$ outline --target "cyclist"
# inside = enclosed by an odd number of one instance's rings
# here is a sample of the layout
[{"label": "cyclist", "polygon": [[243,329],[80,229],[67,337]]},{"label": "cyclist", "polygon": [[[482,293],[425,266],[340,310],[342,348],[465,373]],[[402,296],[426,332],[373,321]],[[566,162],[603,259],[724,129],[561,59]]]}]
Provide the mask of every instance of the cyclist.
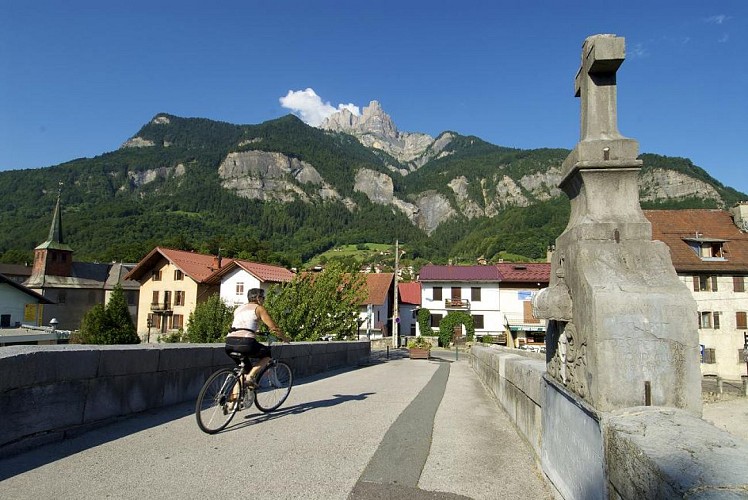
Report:
[{"label": "cyclist", "polygon": [[272,333],[285,342],[290,342],[289,338],[284,334],[271,317],[263,304],[265,299],[264,290],[257,288],[251,288],[247,295],[248,303],[238,307],[235,311],[232,326],[226,338],[225,349],[227,353],[236,352],[244,355],[244,362],[246,367],[250,367],[249,358],[259,358],[259,362],[253,365],[248,374],[244,374],[245,380],[251,388],[256,387],[256,376],[271,360],[271,352],[269,347],[259,342],[256,338],[260,320],[268,327]]}]

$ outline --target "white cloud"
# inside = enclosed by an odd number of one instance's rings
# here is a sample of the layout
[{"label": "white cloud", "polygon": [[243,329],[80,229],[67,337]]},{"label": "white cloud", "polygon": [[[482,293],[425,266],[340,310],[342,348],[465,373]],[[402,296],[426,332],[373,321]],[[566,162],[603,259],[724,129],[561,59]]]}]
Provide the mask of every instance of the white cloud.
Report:
[{"label": "white cloud", "polygon": [[637,43],[630,47],[627,51],[629,56],[633,59],[643,58],[649,56],[649,51],[643,43]]},{"label": "white cloud", "polygon": [[729,38],[729,35],[727,34],[723,34],[723,36],[717,41],[720,43],[724,43],[728,42]]},{"label": "white cloud", "polygon": [[730,17],[726,15],[722,14],[718,15],[716,15],[706,18],[705,21],[709,23],[718,24],[722,24],[726,21],[730,19]]},{"label": "white cloud", "polygon": [[360,113],[359,107],[351,103],[347,104],[339,104],[337,108],[331,105],[330,102],[324,102],[311,87],[304,90],[295,91],[289,90],[286,96],[278,98],[281,106],[290,110],[307,124],[314,126],[320,125],[327,117],[336,112],[344,109],[348,110],[357,117]]}]

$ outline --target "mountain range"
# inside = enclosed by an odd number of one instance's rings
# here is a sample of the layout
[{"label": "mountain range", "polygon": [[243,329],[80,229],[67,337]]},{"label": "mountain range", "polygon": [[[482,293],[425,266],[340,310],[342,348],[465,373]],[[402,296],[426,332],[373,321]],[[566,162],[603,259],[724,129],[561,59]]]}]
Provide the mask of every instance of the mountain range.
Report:
[{"label": "mountain range", "polygon": [[[29,259],[32,249],[44,240],[58,192],[62,201],[66,238],[80,259],[137,261],[156,244],[298,265],[316,254],[340,244],[400,241],[408,246],[411,258],[435,261],[450,259],[469,262],[515,255],[530,259],[544,257],[546,248],[564,228],[568,217],[568,201],[558,187],[562,162],[570,151],[562,149],[524,150],[493,145],[477,137],[446,131],[435,137],[415,132],[402,132],[374,100],[358,116],[345,109],[328,117],[319,127],[311,127],[292,115],[255,125],[237,125],[200,118],[183,118],[160,112],[117,150],[41,169],[0,172],[0,260],[14,263]],[[645,154],[639,178],[641,204],[648,208],[726,207],[747,196],[718,182],[688,159]]]}]

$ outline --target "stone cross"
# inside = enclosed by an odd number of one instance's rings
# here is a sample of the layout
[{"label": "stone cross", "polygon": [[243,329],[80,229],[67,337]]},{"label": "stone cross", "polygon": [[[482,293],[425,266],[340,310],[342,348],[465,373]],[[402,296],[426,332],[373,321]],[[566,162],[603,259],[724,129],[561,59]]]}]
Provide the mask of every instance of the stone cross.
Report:
[{"label": "stone cross", "polygon": [[604,34],[591,36],[586,39],[583,45],[581,66],[575,78],[575,97],[581,97],[581,140],[617,139],[621,137],[617,127],[616,74],[625,57],[625,38]]}]

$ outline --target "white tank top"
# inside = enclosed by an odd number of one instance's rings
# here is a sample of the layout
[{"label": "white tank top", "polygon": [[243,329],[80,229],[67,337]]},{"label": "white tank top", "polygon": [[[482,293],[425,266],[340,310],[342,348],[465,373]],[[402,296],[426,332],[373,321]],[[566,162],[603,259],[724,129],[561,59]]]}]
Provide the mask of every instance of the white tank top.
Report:
[{"label": "white tank top", "polygon": [[237,308],[234,313],[232,328],[241,331],[228,333],[228,336],[238,336],[242,337],[247,336],[255,336],[244,330],[257,331],[259,321],[256,314],[256,308],[258,304],[254,303],[248,303]]}]

